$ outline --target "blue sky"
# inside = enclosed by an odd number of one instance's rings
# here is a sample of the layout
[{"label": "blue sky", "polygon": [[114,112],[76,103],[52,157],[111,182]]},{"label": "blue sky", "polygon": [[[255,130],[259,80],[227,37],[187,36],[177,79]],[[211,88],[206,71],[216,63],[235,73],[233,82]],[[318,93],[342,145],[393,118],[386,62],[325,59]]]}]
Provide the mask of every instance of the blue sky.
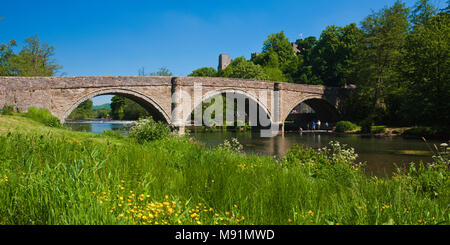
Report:
[{"label": "blue sky", "polygon": [[[144,67],[146,72],[156,71],[161,67],[166,67],[176,75],[185,76],[195,69],[206,66],[217,67],[219,53],[229,53],[232,58],[243,56],[249,58],[252,52],[260,52],[264,41],[269,34],[283,30],[291,41],[295,41],[300,33],[304,36],[318,36],[327,25],[346,25],[353,22],[358,23],[374,10],[379,10],[384,6],[393,4],[395,0],[321,0],[307,1],[299,0],[285,1],[281,0],[273,1],[192,1],[102,1],[86,0],[41,1],[2,1],[0,15],[4,20],[0,22],[0,42],[6,42],[12,39],[18,41],[18,50],[22,47],[24,38],[37,34],[41,40],[55,47],[55,58],[57,63],[63,66],[62,72],[69,76],[96,76],[137,75],[139,67]],[[445,5],[445,0],[434,0],[433,2],[441,7]],[[413,6],[416,0],[406,0],[407,6]]]}]

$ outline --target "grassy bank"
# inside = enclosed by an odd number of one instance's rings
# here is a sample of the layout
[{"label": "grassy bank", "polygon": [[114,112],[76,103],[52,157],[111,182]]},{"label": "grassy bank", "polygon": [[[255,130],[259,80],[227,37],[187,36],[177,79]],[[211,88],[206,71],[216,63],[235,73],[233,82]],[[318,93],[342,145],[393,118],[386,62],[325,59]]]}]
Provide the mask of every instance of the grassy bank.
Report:
[{"label": "grassy bank", "polygon": [[173,137],[141,144],[130,138],[125,138],[114,135],[99,135],[47,127],[28,118],[17,116],[0,116],[0,224],[331,224],[450,224],[449,207],[450,203],[448,170],[418,168],[408,174],[400,174],[390,179],[366,177],[355,162],[351,150],[335,144],[319,153],[307,148],[296,147],[282,160],[233,152],[229,147],[219,147],[209,150],[185,137]]}]

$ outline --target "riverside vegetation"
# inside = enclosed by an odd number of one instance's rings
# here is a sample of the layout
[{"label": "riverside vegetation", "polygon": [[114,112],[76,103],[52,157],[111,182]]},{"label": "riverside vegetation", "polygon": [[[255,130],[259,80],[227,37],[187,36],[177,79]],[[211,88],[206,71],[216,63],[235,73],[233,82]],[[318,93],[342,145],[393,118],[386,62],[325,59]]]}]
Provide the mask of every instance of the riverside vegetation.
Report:
[{"label": "riverside vegetation", "polygon": [[401,170],[391,178],[367,177],[356,160],[356,154],[353,149],[335,142],[318,151],[302,146],[294,146],[282,159],[240,153],[241,145],[235,140],[228,141],[219,147],[208,149],[185,136],[177,136],[163,130],[150,119],[140,122],[131,135],[145,135],[141,138],[127,137],[114,133],[96,134],[70,131],[57,125],[45,126],[37,115],[47,116],[42,110],[31,117],[17,115],[0,115],[0,224],[269,224],[450,224],[450,206],[449,160],[445,151],[438,152],[431,164],[413,164],[409,169]]}]

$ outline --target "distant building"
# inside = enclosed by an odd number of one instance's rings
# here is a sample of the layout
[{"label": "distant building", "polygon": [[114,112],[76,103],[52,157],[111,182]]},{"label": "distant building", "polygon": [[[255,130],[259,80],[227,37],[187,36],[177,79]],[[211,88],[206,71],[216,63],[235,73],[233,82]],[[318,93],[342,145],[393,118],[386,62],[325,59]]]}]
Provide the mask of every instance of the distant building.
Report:
[{"label": "distant building", "polygon": [[295,56],[296,55],[298,54],[296,53],[300,53],[300,49],[299,51],[298,46],[296,43],[296,42],[292,42],[291,44],[293,48]]},{"label": "distant building", "polygon": [[218,71],[220,71],[224,69],[229,65],[230,65],[231,61],[231,59],[230,55],[226,54],[220,54],[219,56],[219,60]]}]

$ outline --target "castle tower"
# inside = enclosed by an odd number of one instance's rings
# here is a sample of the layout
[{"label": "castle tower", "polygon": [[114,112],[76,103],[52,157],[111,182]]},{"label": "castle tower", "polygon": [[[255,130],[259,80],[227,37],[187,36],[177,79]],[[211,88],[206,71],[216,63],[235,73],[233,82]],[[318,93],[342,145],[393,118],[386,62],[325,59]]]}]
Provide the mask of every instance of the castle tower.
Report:
[{"label": "castle tower", "polygon": [[230,55],[226,54],[220,54],[219,56],[219,60],[218,71],[220,71],[224,69],[231,63],[231,59]]}]

